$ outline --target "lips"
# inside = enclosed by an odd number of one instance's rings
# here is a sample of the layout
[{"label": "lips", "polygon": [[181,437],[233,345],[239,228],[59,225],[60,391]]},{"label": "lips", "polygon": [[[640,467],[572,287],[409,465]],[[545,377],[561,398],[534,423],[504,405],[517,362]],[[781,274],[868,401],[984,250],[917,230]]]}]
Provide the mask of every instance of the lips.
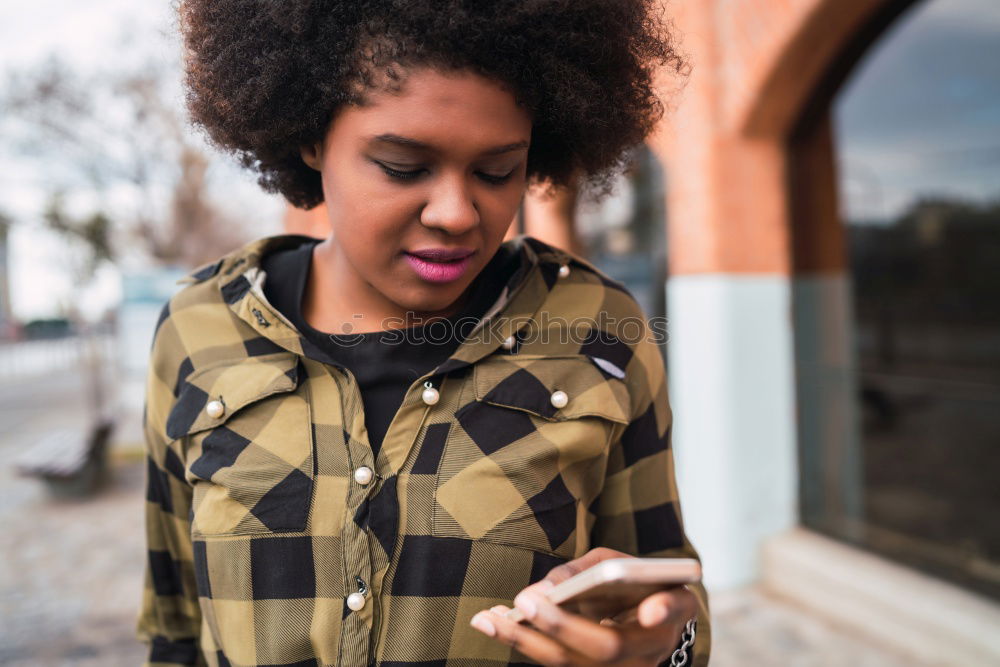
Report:
[{"label": "lips", "polygon": [[447,283],[458,279],[464,274],[471,264],[471,258],[475,251],[464,248],[431,248],[413,251],[406,251],[404,254],[407,261],[417,276],[428,282],[437,283]]},{"label": "lips", "polygon": [[408,251],[407,254],[415,256],[426,261],[435,262],[448,262],[461,260],[473,254],[474,251],[466,248],[456,248],[452,249],[446,248],[430,248],[420,250]]}]

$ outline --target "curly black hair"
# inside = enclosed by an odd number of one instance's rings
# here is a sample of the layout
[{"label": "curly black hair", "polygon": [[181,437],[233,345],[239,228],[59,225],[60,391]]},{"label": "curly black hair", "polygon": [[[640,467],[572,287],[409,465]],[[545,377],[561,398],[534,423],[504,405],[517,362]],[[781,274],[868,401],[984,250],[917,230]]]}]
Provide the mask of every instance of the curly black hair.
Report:
[{"label": "curly black hair", "polygon": [[345,104],[364,104],[364,91],[399,76],[399,67],[430,66],[446,69],[468,69],[509,87],[533,116],[533,129],[527,169],[530,182],[564,185],[579,177],[599,184],[620,166],[626,151],[643,140],[664,112],[653,85],[656,68],[665,66],[681,73],[686,64],[675,48],[669,27],[658,14],[659,0],[179,0],[179,16],[186,49],[187,102],[192,118],[218,147],[236,154],[244,166],[260,173],[259,182],[266,191],[279,192],[296,207],[310,209],[323,201],[320,174],[303,163],[298,148],[321,141],[337,110]]}]

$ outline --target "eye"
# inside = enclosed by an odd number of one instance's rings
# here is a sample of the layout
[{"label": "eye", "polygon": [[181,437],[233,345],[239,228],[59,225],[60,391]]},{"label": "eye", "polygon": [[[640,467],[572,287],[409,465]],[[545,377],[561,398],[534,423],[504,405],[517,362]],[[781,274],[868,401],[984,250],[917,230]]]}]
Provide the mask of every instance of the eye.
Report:
[{"label": "eye", "polygon": [[492,185],[500,185],[504,184],[510,180],[516,170],[517,169],[513,169],[505,175],[500,176],[481,172],[477,172],[478,177],[486,183]]},{"label": "eye", "polygon": [[391,167],[384,163],[378,161],[374,161],[376,165],[380,167],[386,175],[393,179],[403,181],[410,181],[415,179],[422,175],[426,170],[424,168],[420,168],[409,170],[402,170]]},{"label": "eye", "polygon": [[[409,169],[402,169],[391,166],[378,160],[371,160],[391,179],[399,181],[412,181],[426,174],[429,171],[424,167],[420,167]],[[517,170],[516,167],[504,175],[498,175],[485,172],[476,172],[476,176],[486,184],[494,186],[499,186],[508,182],[513,176]]]}]

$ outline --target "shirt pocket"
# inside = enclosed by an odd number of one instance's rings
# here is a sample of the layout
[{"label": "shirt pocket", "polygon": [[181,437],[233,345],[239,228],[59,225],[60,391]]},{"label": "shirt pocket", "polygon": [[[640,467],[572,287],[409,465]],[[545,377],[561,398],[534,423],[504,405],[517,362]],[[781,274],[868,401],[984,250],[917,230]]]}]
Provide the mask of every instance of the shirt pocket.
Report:
[{"label": "shirt pocket", "polygon": [[293,353],[281,353],[216,363],[193,372],[185,382],[167,422],[168,436],[186,438],[186,479],[193,485],[192,536],[235,535],[305,531],[312,503],[315,474],[315,458],[309,404],[304,383],[299,384],[304,371]]},{"label": "shirt pocket", "polygon": [[434,535],[467,538],[523,547],[565,558],[574,558],[587,550],[587,508],[602,490],[609,443],[628,423],[630,401],[626,385],[607,363],[582,355],[560,357],[515,355],[488,358],[473,366],[471,399],[457,410],[446,442],[436,480],[432,525]]}]

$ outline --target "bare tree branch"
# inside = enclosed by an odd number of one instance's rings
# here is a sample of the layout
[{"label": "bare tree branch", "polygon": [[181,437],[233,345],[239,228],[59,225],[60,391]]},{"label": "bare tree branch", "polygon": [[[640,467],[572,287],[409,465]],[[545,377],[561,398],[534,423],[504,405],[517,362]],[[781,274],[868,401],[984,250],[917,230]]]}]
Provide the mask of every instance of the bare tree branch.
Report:
[{"label": "bare tree branch", "polygon": [[[53,228],[90,245],[94,257],[112,259],[123,244],[141,248],[150,258],[163,263],[195,265],[222,254],[245,241],[240,225],[224,213],[227,203],[212,201],[206,176],[215,157],[188,131],[175,80],[176,74],[161,65],[146,62],[109,73],[84,75],[56,57],[35,68],[10,74],[0,94],[0,136],[23,160],[34,163],[43,175],[40,189],[49,192],[45,218]],[[80,194],[97,203],[90,214],[68,216],[68,203]]]}]

